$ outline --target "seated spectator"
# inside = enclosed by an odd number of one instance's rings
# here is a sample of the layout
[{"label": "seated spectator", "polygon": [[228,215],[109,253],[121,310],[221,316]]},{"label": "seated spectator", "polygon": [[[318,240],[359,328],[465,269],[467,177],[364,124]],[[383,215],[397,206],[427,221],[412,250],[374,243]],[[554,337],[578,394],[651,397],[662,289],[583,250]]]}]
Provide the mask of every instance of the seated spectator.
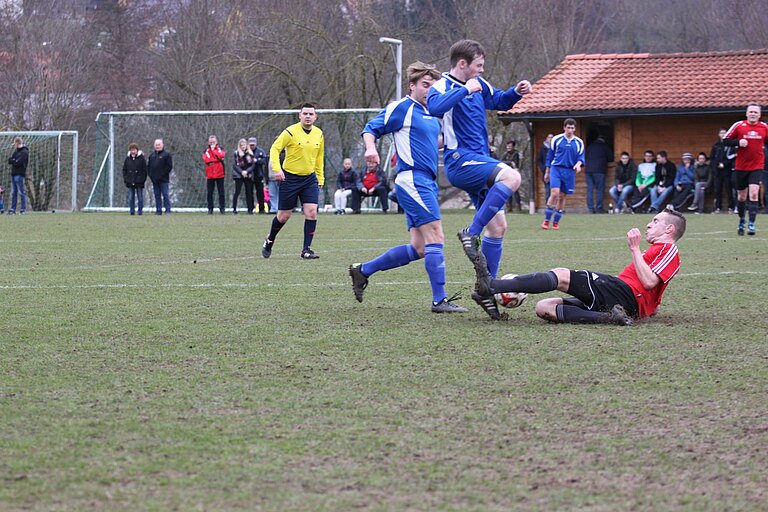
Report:
[{"label": "seated spectator", "polygon": [[651,206],[649,210],[650,213],[657,213],[663,209],[664,204],[674,191],[674,182],[677,169],[673,162],[669,161],[665,151],[661,151],[656,154],[655,185],[651,190]]},{"label": "seated spectator", "polygon": [[676,210],[681,209],[689,197],[692,193],[695,184],[694,171],[694,167],[691,153],[686,152],[682,154],[682,159],[683,163],[677,167],[675,179],[673,184],[674,190],[672,199],[670,202],[671,207]]},{"label": "seated spectator", "polygon": [[695,211],[696,215],[704,212],[705,192],[711,185],[713,181],[713,174],[705,153],[701,152],[697,156],[697,160],[694,166],[694,176],[695,182],[694,195],[694,199],[688,210]]},{"label": "seated spectator", "polygon": [[635,189],[634,185],[637,173],[637,167],[627,152],[622,152],[619,161],[616,166],[615,173],[615,185],[609,189],[609,195],[613,198],[615,207],[615,214],[629,210],[630,205],[628,201]]},{"label": "seated spectator", "polygon": [[654,153],[650,150],[646,150],[644,154],[644,161],[638,167],[635,183],[635,188],[631,202],[631,207],[633,212],[642,211],[641,209],[650,196],[650,192],[655,182],[655,170],[656,166],[654,162]]},{"label": "seated spectator", "polygon": [[352,190],[353,213],[359,214],[362,198],[374,196],[378,197],[384,214],[388,212],[388,190],[386,177],[377,164],[368,162],[365,170],[357,181],[357,186]]},{"label": "seated spectator", "polygon": [[[346,213],[347,199],[352,195],[357,183],[358,179],[357,173],[352,168],[352,160],[346,157],[343,161],[343,168],[337,175],[336,185],[337,189],[334,194],[335,215],[342,215]],[[356,205],[353,200],[352,208],[354,212],[360,208],[359,203]]]}]

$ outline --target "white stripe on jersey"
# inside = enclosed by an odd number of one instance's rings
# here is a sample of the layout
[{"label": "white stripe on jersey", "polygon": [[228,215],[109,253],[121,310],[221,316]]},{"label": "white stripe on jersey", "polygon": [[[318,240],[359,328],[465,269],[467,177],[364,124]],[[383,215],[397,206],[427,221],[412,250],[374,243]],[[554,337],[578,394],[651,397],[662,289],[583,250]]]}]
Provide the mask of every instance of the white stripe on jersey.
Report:
[{"label": "white stripe on jersey", "polygon": [[411,104],[404,117],[403,126],[400,130],[395,131],[393,135],[397,154],[399,159],[409,166],[414,167],[414,159],[412,154],[411,141],[411,133],[413,112],[415,104]]},{"label": "white stripe on jersey", "polygon": [[[674,260],[678,253],[678,249],[676,245],[672,244],[665,244],[665,246],[661,251],[654,262],[651,263],[650,268],[657,275],[664,271],[667,266]],[[671,277],[664,282],[668,282],[679,270],[679,266],[672,275]],[[662,256],[659,261],[658,256]]]},{"label": "white stripe on jersey", "polygon": [[395,184],[405,190],[408,196],[412,198],[417,203],[426,211],[430,211],[417,191],[414,182],[413,171],[402,171],[397,174],[395,181]]}]

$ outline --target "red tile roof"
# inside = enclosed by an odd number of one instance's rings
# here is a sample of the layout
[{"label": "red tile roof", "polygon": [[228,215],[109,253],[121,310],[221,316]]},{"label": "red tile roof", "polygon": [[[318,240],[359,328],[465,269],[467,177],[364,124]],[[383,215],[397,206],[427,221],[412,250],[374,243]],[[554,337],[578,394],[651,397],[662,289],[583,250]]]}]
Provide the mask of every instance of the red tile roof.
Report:
[{"label": "red tile roof", "polygon": [[569,55],[556,67],[534,84],[533,91],[519,102],[507,114],[517,118],[552,117],[556,114],[592,114],[670,112],[722,111],[742,111],[749,102],[768,105],[768,49],[727,52],[643,54],[591,54]]}]

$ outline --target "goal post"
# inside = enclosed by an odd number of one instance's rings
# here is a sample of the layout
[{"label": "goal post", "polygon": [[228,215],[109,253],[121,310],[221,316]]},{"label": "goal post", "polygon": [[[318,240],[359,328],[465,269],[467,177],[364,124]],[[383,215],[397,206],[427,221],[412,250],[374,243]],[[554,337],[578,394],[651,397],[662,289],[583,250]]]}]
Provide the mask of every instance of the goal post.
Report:
[{"label": "goal post", "polygon": [[[174,160],[169,189],[173,211],[207,211],[205,168],[201,156],[205,150],[209,135],[216,135],[220,145],[227,153],[225,160],[225,186],[226,208],[230,210],[234,188],[231,171],[233,154],[240,139],[257,138],[257,145],[267,153],[276,138],[287,126],[299,122],[297,110],[170,111],[102,112],[97,117],[93,183],[83,211],[128,211],[127,190],[122,179],[122,167],[131,143],[137,143],[145,157],[152,153],[155,139],[161,139]],[[360,134],[365,124],[377,114],[380,109],[318,109],[317,126],[323,130],[325,143],[325,185],[320,207],[333,203],[336,176],[344,158],[352,158],[355,171],[364,168],[364,146]],[[378,141],[383,169],[388,172],[392,145],[392,137],[385,137]],[[154,199],[151,182],[148,178],[144,191],[145,208],[154,208]]]},{"label": "goal post", "polygon": [[[27,210],[41,211],[62,210],[77,210],[77,200],[79,135],[77,131],[68,130],[64,131],[10,131],[0,132],[0,143],[3,159],[0,175],[0,182],[6,190],[3,198],[7,208],[10,204],[11,195],[11,168],[6,162],[15,148],[14,141],[16,137],[20,137],[29,151],[29,160],[26,173],[25,186],[27,197]],[[67,186],[70,190],[70,196],[66,194]]]}]

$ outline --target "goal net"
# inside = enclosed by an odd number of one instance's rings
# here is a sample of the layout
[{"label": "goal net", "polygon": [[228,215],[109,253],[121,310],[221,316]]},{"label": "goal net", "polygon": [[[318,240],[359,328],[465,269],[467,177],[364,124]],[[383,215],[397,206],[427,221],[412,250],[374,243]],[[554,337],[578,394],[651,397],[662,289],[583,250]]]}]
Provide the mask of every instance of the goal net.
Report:
[{"label": "goal net", "polygon": [[[173,166],[169,188],[173,209],[181,211],[207,211],[205,168],[201,156],[206,148],[209,135],[216,135],[220,145],[227,153],[225,161],[225,192],[229,210],[235,185],[231,177],[231,156],[241,138],[256,137],[260,148],[269,153],[270,146],[285,127],[298,122],[298,110],[276,110],[272,111],[184,111],[148,112],[104,112],[97,116],[96,152],[93,184],[84,209],[91,211],[124,211],[128,209],[127,191],[122,178],[122,168],[130,143],[137,143],[146,157],[152,152],[155,139],[163,139],[166,150],[172,154]],[[357,109],[327,110],[319,109],[316,125],[323,130],[325,142],[325,181],[323,205],[332,204],[336,176],[344,158],[352,158],[356,171],[364,167],[364,148],[360,133],[366,122],[378,113],[379,109]],[[389,136],[378,141],[383,169],[388,170],[392,142]],[[145,208],[155,208],[151,182],[148,178],[144,195]],[[245,198],[242,194],[240,199],[244,204]]]},{"label": "goal net", "polygon": [[21,138],[23,143],[29,150],[29,160],[26,172],[25,187],[27,198],[26,210],[30,211],[73,210],[77,209],[78,131],[9,131],[0,133],[0,143],[3,159],[0,175],[0,182],[5,190],[3,197],[6,209],[11,207],[11,167],[7,161],[15,149],[14,141],[16,137]]}]

